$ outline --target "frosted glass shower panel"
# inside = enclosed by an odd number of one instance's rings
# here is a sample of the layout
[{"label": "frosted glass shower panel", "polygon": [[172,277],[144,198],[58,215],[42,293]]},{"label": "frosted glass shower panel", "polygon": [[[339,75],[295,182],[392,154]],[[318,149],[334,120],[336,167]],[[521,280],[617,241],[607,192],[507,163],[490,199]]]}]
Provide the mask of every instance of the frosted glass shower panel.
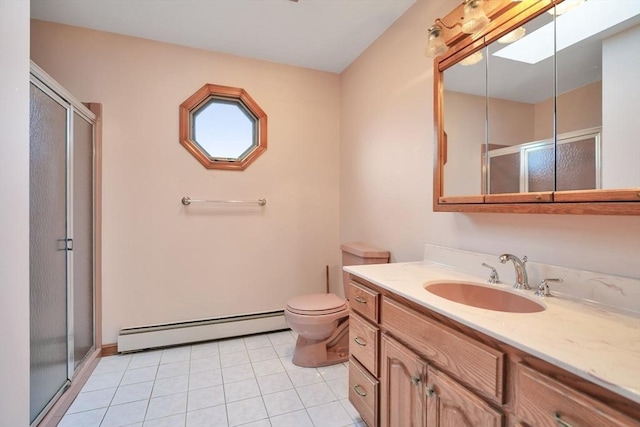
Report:
[{"label": "frosted glass shower panel", "polygon": [[63,387],[68,380],[67,359],[67,283],[66,216],[67,182],[66,178],[67,108],[32,83],[30,91],[30,278],[30,417],[32,422]]},{"label": "frosted glass shower panel", "polygon": [[73,255],[73,318],[74,368],[78,366],[94,346],[94,333],[93,329],[94,309],[93,232],[94,228],[93,223],[94,216],[93,205],[93,124],[74,111],[73,128],[74,132],[73,139]]}]

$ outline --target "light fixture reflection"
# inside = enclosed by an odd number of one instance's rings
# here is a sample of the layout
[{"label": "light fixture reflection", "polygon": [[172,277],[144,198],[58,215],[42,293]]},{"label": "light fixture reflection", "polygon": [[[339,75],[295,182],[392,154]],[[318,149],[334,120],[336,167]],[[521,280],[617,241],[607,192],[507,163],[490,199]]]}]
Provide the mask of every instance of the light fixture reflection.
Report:
[{"label": "light fixture reflection", "polygon": [[473,65],[481,61],[484,57],[482,51],[477,51],[460,61],[459,64],[466,66]]},{"label": "light fixture reflection", "polygon": [[448,48],[444,42],[442,35],[442,28],[436,24],[428,29],[428,37],[427,46],[424,54],[428,57],[435,57],[440,55],[447,51]]},{"label": "light fixture reflection", "polygon": [[568,12],[584,3],[585,0],[565,0],[565,1],[557,5],[553,8],[548,11],[548,13],[554,15],[558,16]]},{"label": "light fixture reflection", "polygon": [[483,8],[484,0],[465,0],[464,7],[464,16],[462,26],[462,30],[464,33],[471,34],[481,31],[489,24],[490,20],[486,15]]},{"label": "light fixture reflection", "polygon": [[512,43],[522,38],[526,33],[526,29],[523,27],[519,27],[514,30],[508,33],[497,40],[498,43],[503,44],[507,44]]}]

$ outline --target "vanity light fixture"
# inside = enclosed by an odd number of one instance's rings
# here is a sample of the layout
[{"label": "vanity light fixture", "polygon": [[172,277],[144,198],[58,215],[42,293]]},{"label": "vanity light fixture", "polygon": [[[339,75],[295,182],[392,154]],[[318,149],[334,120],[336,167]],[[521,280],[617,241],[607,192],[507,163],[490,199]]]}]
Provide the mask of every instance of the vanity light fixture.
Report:
[{"label": "vanity light fixture", "polygon": [[424,54],[428,57],[436,57],[442,54],[448,50],[448,48],[444,41],[442,37],[442,28],[439,24],[435,24],[428,29],[427,46]]},{"label": "vanity light fixture", "polygon": [[478,32],[486,28],[490,21],[483,8],[484,0],[465,0],[464,5],[464,16],[462,26],[462,30],[464,33],[471,34]]},{"label": "vanity light fixture", "polygon": [[489,24],[490,20],[487,16],[484,10],[484,4],[486,0],[464,0],[463,5],[464,16],[461,18],[461,22],[458,22],[451,26],[447,25],[442,19],[437,18],[432,26],[428,30],[428,35],[427,46],[424,54],[429,57],[435,57],[440,55],[447,51],[448,47],[445,43],[442,35],[443,27],[450,29],[460,26],[463,33],[470,34],[476,33],[483,30]]}]

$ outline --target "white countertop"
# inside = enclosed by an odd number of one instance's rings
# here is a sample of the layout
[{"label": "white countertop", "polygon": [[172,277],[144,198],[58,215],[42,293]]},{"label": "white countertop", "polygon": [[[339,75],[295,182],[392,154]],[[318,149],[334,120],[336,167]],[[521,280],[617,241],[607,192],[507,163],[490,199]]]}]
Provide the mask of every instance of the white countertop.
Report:
[{"label": "white countertop", "polygon": [[425,262],[414,262],[355,266],[343,267],[347,271],[423,306],[542,359],[640,404],[640,318],[608,311],[593,304],[583,304],[560,297],[539,298],[534,295],[534,291],[515,290],[505,284],[491,285],[524,295],[545,305],[546,310],[536,313],[509,313],[477,308],[453,302],[437,296],[425,290],[424,285],[429,282],[452,281],[474,282],[487,285],[482,279],[442,265]]}]

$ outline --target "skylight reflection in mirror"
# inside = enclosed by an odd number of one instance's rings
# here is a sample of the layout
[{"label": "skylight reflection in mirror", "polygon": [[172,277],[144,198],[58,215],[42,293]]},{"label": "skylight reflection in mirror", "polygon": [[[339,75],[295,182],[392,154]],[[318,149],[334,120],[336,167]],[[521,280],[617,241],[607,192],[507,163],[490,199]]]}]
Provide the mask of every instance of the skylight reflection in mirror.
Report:
[{"label": "skylight reflection in mirror", "polygon": [[[637,24],[640,13],[640,3],[636,0],[617,1],[589,0],[567,13],[557,17],[556,24],[557,53],[581,41],[602,33],[623,22],[636,18],[633,22],[629,22],[629,26]],[[555,34],[552,22],[494,53],[495,56],[531,64],[535,64],[554,55],[553,43]],[[607,37],[604,33],[601,38]]]}]

